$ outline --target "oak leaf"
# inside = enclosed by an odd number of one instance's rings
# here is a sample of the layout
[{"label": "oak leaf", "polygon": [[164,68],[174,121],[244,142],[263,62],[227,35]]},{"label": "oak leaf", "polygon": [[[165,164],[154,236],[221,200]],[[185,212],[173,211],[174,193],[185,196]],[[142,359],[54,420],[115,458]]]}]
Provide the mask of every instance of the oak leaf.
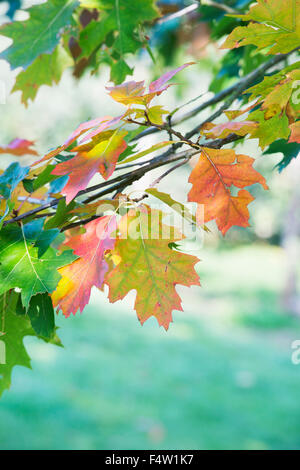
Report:
[{"label": "oak leaf", "polygon": [[79,308],[81,313],[90,300],[91,287],[95,286],[101,289],[104,281],[104,277],[108,269],[108,264],[104,256],[106,251],[113,249],[115,242],[115,237],[112,236],[116,229],[116,220],[115,216],[105,216],[88,223],[85,227],[85,233],[72,237],[67,242],[67,246],[73,249],[75,254],[80,257],[71,264],[60,269],[59,272],[62,277],[55,291],[52,295],[54,307],[58,306],[66,317],[70,316],[72,312],[74,316]]},{"label": "oak leaf", "polygon": [[300,40],[300,0],[257,0],[257,3],[251,6],[247,15],[231,15],[237,18],[241,18],[244,21],[252,21],[246,26],[240,26],[234,29],[223,44],[221,48],[235,48],[250,44],[254,45],[261,49],[271,46],[268,51],[268,54],[287,53],[299,46]]},{"label": "oak leaf", "polygon": [[257,128],[258,124],[252,121],[247,121],[237,122],[232,121],[216,125],[212,123],[207,123],[201,128],[201,132],[208,138],[225,138],[229,135],[233,133],[242,136],[244,136],[252,132]]},{"label": "oak leaf", "polygon": [[[89,131],[92,131],[88,134],[82,139],[82,143],[83,142],[90,139],[94,136],[102,132],[109,127],[115,123],[120,121],[121,116],[117,118],[113,118],[110,116],[103,116],[105,117],[98,118],[88,121],[81,123],[70,135],[63,144],[54,149],[49,152],[41,159],[33,164],[32,167],[42,162],[47,161],[57,156],[59,153],[64,151],[80,137]],[[93,129],[93,131],[90,130]]]},{"label": "oak leaf", "polygon": [[174,75],[188,66],[194,64],[194,62],[190,62],[183,65],[173,70],[166,73],[156,80],[149,85],[149,92],[145,94],[145,90],[144,81],[137,82],[133,81],[130,81],[114,87],[106,87],[110,95],[114,100],[127,106],[134,104],[143,105],[148,105],[152,100],[156,96],[158,96],[170,86],[170,84],[166,85],[166,84]]},{"label": "oak leaf", "polygon": [[243,188],[259,182],[266,189],[268,189],[265,178],[252,167],[254,161],[251,157],[244,155],[236,155],[235,151],[230,149],[225,149],[219,150],[207,148],[202,148],[202,152],[197,163],[190,176],[189,181],[193,185],[188,196],[189,201],[204,205],[204,223],[215,219],[218,227],[223,235],[234,225],[245,227],[249,226],[249,213],[247,205],[255,199],[247,190],[241,189],[235,197],[231,192],[231,185],[239,188]]},{"label": "oak leaf", "polygon": [[127,131],[122,130],[104,132],[100,135],[101,139],[94,147],[87,151],[81,151],[73,158],[57,165],[51,173],[55,175],[70,175],[67,183],[61,192],[66,196],[66,202],[69,203],[77,194],[80,190],[85,189],[92,178],[98,172],[102,175],[104,179],[108,179],[113,172],[120,154],[126,149],[127,145],[124,138],[127,134]]},{"label": "oak leaf", "polygon": [[0,232],[0,254],[1,258],[0,271],[0,295],[11,289],[16,288],[22,289],[21,294],[22,302],[27,311],[31,297],[37,294],[46,292],[50,293],[54,291],[60,279],[57,269],[70,263],[76,258],[69,249],[58,256],[53,248],[49,246],[40,257],[39,254],[40,248],[44,241],[46,232],[43,231],[43,221],[39,220],[34,220],[21,227],[14,225],[9,225],[3,228]]},{"label": "oak leaf", "polygon": [[3,25],[0,30],[0,34],[12,39],[13,43],[1,54],[1,58],[8,60],[12,69],[19,67],[28,67],[41,53],[52,53],[54,49],[57,45],[64,30],[71,22],[74,9],[78,6],[77,0],[50,0],[44,4],[34,6],[28,10],[30,18],[23,21],[16,21]]},{"label": "oak leaf", "polygon": [[181,253],[171,248],[171,244],[183,237],[177,230],[162,223],[163,213],[142,205],[143,209],[132,209],[122,220],[119,226],[120,236],[117,240],[115,248],[112,252],[120,261],[114,269],[107,274],[105,281],[109,287],[109,301],[113,302],[122,299],[132,290],[136,290],[135,310],[142,325],[151,315],[156,318],[159,324],[167,330],[172,319],[172,310],[182,310],[180,298],[175,289],[178,284],[186,286],[199,285],[199,278],[194,268],[199,259],[193,256]]}]

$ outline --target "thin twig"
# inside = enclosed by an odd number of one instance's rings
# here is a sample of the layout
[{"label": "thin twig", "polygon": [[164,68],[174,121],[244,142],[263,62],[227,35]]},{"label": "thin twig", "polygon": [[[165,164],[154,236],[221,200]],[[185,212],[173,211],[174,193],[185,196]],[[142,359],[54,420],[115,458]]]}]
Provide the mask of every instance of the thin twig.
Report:
[{"label": "thin twig", "polygon": [[[205,5],[211,6],[224,11],[229,14],[240,14],[241,12],[223,3],[222,4],[212,0],[205,0]],[[200,4],[201,6],[201,0],[196,0]]]},{"label": "thin twig", "polygon": [[[287,57],[299,49],[299,46],[292,51],[286,54],[279,54],[273,57],[268,61],[262,64],[237,82],[215,95],[211,98],[193,109],[177,119],[173,119],[173,127],[195,116],[204,110],[224,100],[228,96],[235,92],[239,87],[239,94],[235,97],[239,97],[242,93],[244,91],[262,75],[269,69],[286,59]],[[160,131],[160,129],[154,126],[143,131],[134,137],[132,141],[138,140],[144,137]],[[208,119],[212,120],[213,115]],[[201,126],[197,126],[197,130]],[[221,115],[224,109],[220,113]],[[228,105],[230,106],[232,102]]]},{"label": "thin twig", "polygon": [[166,22],[176,19],[182,18],[182,17],[191,13],[192,13],[198,9],[199,5],[197,4],[193,4],[180,10],[176,12],[165,16],[159,19],[157,22],[158,25],[164,24]]},{"label": "thin twig", "polygon": [[[138,180],[148,172],[161,166],[186,158],[190,158],[200,152],[202,146],[196,146],[199,148],[180,152],[181,153],[167,153],[154,158],[148,161],[144,166],[133,171],[121,175],[112,179],[79,191],[75,198],[101,189],[102,190],[82,202],[86,204],[113,192],[120,189],[131,185],[133,182]],[[63,196],[53,200],[39,207],[22,214],[9,220],[4,221],[3,227],[30,217],[34,217],[40,212],[55,206],[65,197]],[[223,139],[218,139],[205,143],[205,146],[211,148],[220,148],[226,144],[244,138],[234,134],[232,134]]]},{"label": "thin twig", "polygon": [[[144,174],[153,169],[164,165],[174,161],[180,160],[188,156],[189,158],[193,155],[199,152],[200,146],[189,139],[196,134],[204,123],[215,119],[222,114],[225,109],[231,105],[233,101],[257,79],[269,69],[285,59],[294,52],[300,49],[300,46],[288,53],[276,55],[240,80],[234,87],[234,92],[232,93],[232,87],[228,90],[223,91],[223,97],[233,93],[228,100],[214,113],[208,118],[192,130],[183,136],[180,132],[176,131],[172,128],[172,133],[178,137],[181,141],[174,144],[174,148],[154,158],[147,164],[131,172],[120,175],[112,179],[82,190],[77,194],[76,198],[85,194],[101,189],[103,190],[83,202],[86,203],[110,193],[130,185],[135,181],[141,178]],[[60,197],[29,211],[5,221],[3,225],[5,226],[9,224],[17,222],[30,217],[34,217],[41,212],[57,205],[65,197]],[[218,139],[203,144],[207,147],[214,148],[220,148],[226,144],[242,138],[243,137],[232,134],[224,139]],[[176,154],[174,151],[181,147],[185,143],[197,149]],[[166,125],[160,126],[156,125],[155,129],[168,131],[169,127]]]},{"label": "thin twig", "polygon": [[[178,163],[169,169],[165,172],[152,183],[151,183],[149,187],[151,188],[155,186],[161,182],[161,180],[180,167],[184,165],[189,161],[190,157],[186,157],[184,160]],[[200,150],[199,151],[200,153]]]}]

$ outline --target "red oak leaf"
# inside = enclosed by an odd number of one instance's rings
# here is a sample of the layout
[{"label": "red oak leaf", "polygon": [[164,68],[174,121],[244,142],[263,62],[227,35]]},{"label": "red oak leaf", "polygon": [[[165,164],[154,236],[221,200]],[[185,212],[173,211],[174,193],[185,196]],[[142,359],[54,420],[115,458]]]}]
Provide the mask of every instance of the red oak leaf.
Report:
[{"label": "red oak leaf", "polygon": [[236,225],[244,227],[249,226],[249,214],[247,206],[254,198],[247,190],[240,190],[237,196],[232,196],[230,187],[233,185],[239,188],[243,188],[259,182],[266,189],[268,189],[265,178],[252,167],[254,161],[251,157],[244,155],[236,155],[234,150],[228,149],[219,150],[207,148],[202,148],[202,152],[197,163],[190,176],[189,181],[193,185],[188,196],[189,201],[196,202],[204,205],[204,223],[209,221],[215,219],[219,229],[224,235],[231,226]]},{"label": "red oak leaf", "polygon": [[70,316],[72,312],[74,316],[79,308],[81,313],[88,303],[90,298],[91,288],[95,286],[101,289],[103,285],[104,277],[108,269],[108,265],[104,256],[106,251],[113,249],[115,243],[115,239],[112,235],[116,229],[116,220],[115,216],[105,216],[88,223],[85,227],[86,233],[70,238],[67,242],[67,246],[73,249],[75,254],[81,257],[71,264],[59,269],[60,274],[62,278],[52,295],[53,305],[58,306],[66,317]]},{"label": "red oak leaf", "polygon": [[194,62],[189,62],[163,75],[159,78],[151,83],[149,87],[149,92],[145,94],[144,81],[138,82],[133,81],[127,82],[117,86],[113,87],[105,87],[109,92],[110,96],[116,101],[125,105],[129,106],[133,104],[145,105],[150,103],[150,102],[154,97],[159,95],[170,86],[165,84],[177,73],[188,66],[194,64]]},{"label": "red oak leaf", "polygon": [[201,127],[201,131],[206,137],[213,138],[224,138],[233,133],[238,135],[243,136],[251,132],[258,127],[258,123],[250,121],[246,121],[238,122],[231,121],[221,124],[215,125],[212,123],[207,123]]},{"label": "red oak leaf", "polygon": [[66,197],[66,202],[69,203],[77,194],[81,190],[85,189],[92,178],[98,171],[106,180],[110,177],[114,170],[119,156],[127,147],[124,137],[128,131],[108,131],[101,134],[96,145],[91,150],[79,152],[76,156],[69,160],[61,163],[56,166],[52,172],[55,175],[70,175],[67,183],[62,192]]},{"label": "red oak leaf", "polygon": [[113,302],[122,299],[132,290],[136,290],[135,310],[142,325],[152,315],[167,330],[172,319],[172,310],[182,310],[181,300],[176,290],[176,284],[185,286],[200,285],[199,278],[194,268],[199,259],[194,256],[181,253],[171,248],[170,244],[184,237],[177,230],[162,223],[163,212],[152,210],[146,206],[142,206],[146,210],[131,210],[122,220],[119,226],[121,237],[117,240],[115,248],[111,253],[120,261],[115,268],[107,274],[105,281],[109,287],[109,301]]},{"label": "red oak leaf", "polygon": [[68,137],[64,143],[55,149],[47,153],[43,158],[33,164],[36,165],[44,161],[50,160],[66,149],[81,136],[89,130],[95,129],[82,140],[85,141],[98,134],[102,132],[116,123],[119,122],[122,116],[117,118],[113,118],[110,116],[105,116],[103,117],[94,119],[80,124],[76,130]]}]

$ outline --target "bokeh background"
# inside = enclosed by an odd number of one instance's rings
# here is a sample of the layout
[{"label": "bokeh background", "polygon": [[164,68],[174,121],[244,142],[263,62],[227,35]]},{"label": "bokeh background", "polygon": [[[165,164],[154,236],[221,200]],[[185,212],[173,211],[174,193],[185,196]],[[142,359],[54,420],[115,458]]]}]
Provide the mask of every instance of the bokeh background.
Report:
[{"label": "bokeh background", "polygon": [[[292,363],[292,342],[300,338],[299,207],[300,203],[299,178],[299,162],[296,158],[280,175],[275,167],[282,157],[280,152],[263,156],[255,139],[246,144],[236,146],[238,151],[257,157],[255,166],[267,179],[270,191],[254,187],[256,201],[250,205],[251,225],[250,229],[232,229],[223,239],[212,223],[201,245],[197,247],[201,261],[197,267],[201,278],[202,288],[178,288],[183,300],[184,312],[174,312],[174,322],[167,333],[151,318],[141,328],[133,308],[135,293],[131,292],[124,301],[110,305],[103,293],[94,290],[90,304],[81,315],[67,319],[59,315],[57,321],[64,349],[45,344],[36,339],[27,338],[25,342],[32,360],[32,370],[15,367],[11,390],[6,392],[0,402],[0,449],[300,449],[300,366]],[[33,140],[41,153],[60,144],[80,122],[106,114],[118,113],[121,108],[106,95],[105,86],[109,80],[109,71],[103,67],[98,75],[87,75],[78,82],[67,72],[58,86],[40,88],[36,101],[26,109],[21,103],[19,93],[9,94],[14,82],[14,75],[5,61],[0,61],[0,77],[6,88],[6,103],[1,105],[0,143],[6,144],[16,137]],[[198,104],[212,95],[208,90],[213,75],[224,55],[213,45],[206,46],[210,23],[198,23],[196,28],[178,20],[157,26],[151,37],[156,63],[144,51],[130,63],[135,66],[134,79],[149,81],[169,68],[194,59],[198,63],[176,78],[177,87],[173,87],[158,101],[170,110],[199,95]],[[174,198],[185,202],[189,185],[187,181],[191,168],[185,166],[161,183],[159,189],[170,192]],[[181,126],[181,130],[188,130],[200,121],[198,116]],[[141,147],[156,142],[158,137],[153,135],[140,142]],[[12,159],[1,155],[0,168],[4,169]],[[9,2],[0,2],[3,20]],[[147,181],[143,180],[135,186],[136,190],[145,186]],[[32,161],[25,156],[21,161],[25,165]],[[221,86],[230,84],[229,77]]]}]

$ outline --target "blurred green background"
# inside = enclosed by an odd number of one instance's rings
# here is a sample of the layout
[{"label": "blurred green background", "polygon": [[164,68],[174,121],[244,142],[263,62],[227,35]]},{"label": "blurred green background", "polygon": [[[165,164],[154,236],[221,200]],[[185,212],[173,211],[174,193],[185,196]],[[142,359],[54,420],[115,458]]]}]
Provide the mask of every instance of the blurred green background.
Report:
[{"label": "blurred green background", "polygon": [[108,304],[98,292],[83,314],[67,319],[59,318],[60,335],[66,348],[62,349],[28,338],[26,342],[32,361],[33,371],[17,368],[13,374],[13,385],[10,391],[5,393],[0,404],[0,449],[289,449],[299,449],[300,429],[300,367],[291,363],[291,342],[300,337],[300,321],[289,317],[279,306],[278,293],[282,288],[284,256],[279,248],[256,244],[252,246],[232,249],[206,250],[199,268],[203,289],[181,289],[184,301],[184,312],[177,312],[168,332],[158,328],[155,320],[149,320],[142,328],[138,323],[135,315],[126,303]]},{"label": "blurred green background", "polygon": [[[291,362],[292,342],[300,338],[299,265],[299,232],[291,222],[299,216],[299,164],[296,160],[280,174],[273,168],[282,157],[280,153],[262,156],[256,141],[237,146],[237,150],[257,158],[255,167],[267,178],[270,191],[254,188],[256,200],[250,207],[252,226],[248,229],[232,229],[223,240],[213,224],[198,252],[201,260],[197,267],[203,288],[177,289],[182,296],[184,312],[174,312],[174,322],[167,333],[152,318],[141,328],[133,310],[134,292],[122,302],[110,305],[103,294],[94,290],[90,304],[81,315],[67,319],[58,316],[59,333],[65,348],[58,348],[31,338],[26,339],[33,370],[15,367],[11,390],[5,392],[0,402],[0,449],[300,449],[300,367]],[[109,72],[104,68],[99,76],[86,76],[79,82],[66,73],[59,85],[52,88],[42,87],[35,102],[26,109],[21,105],[18,93],[8,95],[14,80],[8,65],[0,60],[0,76],[6,82],[7,102],[1,107],[2,115],[0,134],[2,145],[16,137],[32,139],[41,153],[61,143],[80,122],[106,114],[116,114],[121,108],[106,95],[104,88],[109,79]],[[170,110],[203,93],[202,102],[208,98],[207,91],[214,69],[224,54],[210,47],[198,54],[184,46],[177,47],[172,60],[174,65],[196,58],[197,65],[178,76],[179,87],[173,87],[158,101]],[[159,189],[182,201],[186,200],[190,168],[184,168],[161,183]],[[133,79],[150,79],[166,70],[166,62],[161,59],[154,65],[145,53],[137,61]],[[138,189],[153,181],[159,172],[133,186]],[[181,131],[193,127],[199,121],[199,116],[181,126]],[[146,138],[140,145],[148,146],[158,140],[158,136]],[[3,170],[11,159],[2,156],[0,166]],[[32,161],[26,157],[21,161],[24,165]]]}]

